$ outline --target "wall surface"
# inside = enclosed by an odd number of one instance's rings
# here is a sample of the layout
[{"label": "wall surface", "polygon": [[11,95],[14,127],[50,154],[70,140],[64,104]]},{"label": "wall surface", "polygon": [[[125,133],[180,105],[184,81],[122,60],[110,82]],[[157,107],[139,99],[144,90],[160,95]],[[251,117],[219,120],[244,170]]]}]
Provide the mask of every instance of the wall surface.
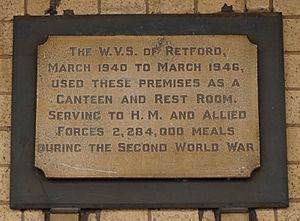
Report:
[{"label": "wall surface", "polygon": [[[65,9],[71,9],[76,14],[132,14],[173,13],[183,14],[188,13],[210,13],[219,12],[224,3],[233,6],[233,10],[240,12],[249,11],[274,11],[283,13],[284,23],[284,37],[286,88],[287,131],[289,188],[290,207],[286,209],[278,209],[256,210],[258,221],[300,221],[300,97],[300,0],[61,0],[56,12],[61,15]],[[45,15],[49,8],[49,0],[0,0],[0,221],[44,221],[44,215],[43,211],[18,211],[9,209],[10,143],[11,92],[12,64],[12,20],[14,15]],[[101,220],[108,221],[175,221],[179,220],[196,221],[215,221],[213,211],[181,210],[162,210],[113,210],[91,211],[85,217],[90,221],[97,221]],[[228,216],[225,220],[245,220],[240,216]]]}]

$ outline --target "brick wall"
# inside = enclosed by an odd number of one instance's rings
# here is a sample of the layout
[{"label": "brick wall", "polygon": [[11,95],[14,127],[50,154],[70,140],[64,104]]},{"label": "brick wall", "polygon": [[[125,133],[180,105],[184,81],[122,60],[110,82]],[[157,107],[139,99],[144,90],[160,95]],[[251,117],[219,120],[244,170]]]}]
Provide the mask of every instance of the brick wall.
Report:
[{"label": "brick wall", "polygon": [[[290,207],[287,209],[280,209],[256,210],[258,220],[265,221],[300,220],[300,115],[300,0],[62,0],[57,10],[58,14],[62,14],[64,9],[72,9],[77,14],[129,14],[137,13],[141,14],[162,13],[207,13],[218,12],[225,2],[229,5],[233,5],[233,9],[240,12],[247,11],[276,11],[283,12],[284,18],[284,36],[285,58],[286,90],[287,128],[288,158]],[[10,163],[10,119],[11,89],[12,61],[12,21],[13,15],[44,15],[49,6],[49,0],[0,0],[0,221],[40,221],[44,220],[44,215],[42,211],[18,211],[9,209],[9,185]],[[88,219],[90,221],[99,221],[100,215],[102,220],[109,221],[131,221],[135,220],[144,221],[166,221],[170,220],[175,221],[183,220],[194,221],[198,220],[207,221],[215,221],[213,211],[207,211],[185,210],[104,210],[91,212]]]}]

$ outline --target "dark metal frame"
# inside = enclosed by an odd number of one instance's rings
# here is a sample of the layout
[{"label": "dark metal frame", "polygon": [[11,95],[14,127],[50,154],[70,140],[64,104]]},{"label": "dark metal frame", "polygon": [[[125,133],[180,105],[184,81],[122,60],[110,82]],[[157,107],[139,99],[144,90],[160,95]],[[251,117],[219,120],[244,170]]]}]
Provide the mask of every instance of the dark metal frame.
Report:
[{"label": "dark metal frame", "polygon": [[[280,13],[222,13],[210,15],[112,15],[78,16],[22,17],[14,17],[13,89],[12,112],[12,139],[11,194],[10,199],[11,207],[20,209],[39,208],[209,208],[244,207],[248,208],[265,207],[284,207],[288,205],[285,117],[282,29],[282,18]],[[258,66],[261,159],[261,168],[255,171],[250,179],[120,179],[46,179],[43,173],[34,167],[35,116],[36,94],[37,45],[46,40],[48,35],[184,35],[186,34],[197,34],[201,35],[212,34],[248,35],[250,39],[258,45]]]}]

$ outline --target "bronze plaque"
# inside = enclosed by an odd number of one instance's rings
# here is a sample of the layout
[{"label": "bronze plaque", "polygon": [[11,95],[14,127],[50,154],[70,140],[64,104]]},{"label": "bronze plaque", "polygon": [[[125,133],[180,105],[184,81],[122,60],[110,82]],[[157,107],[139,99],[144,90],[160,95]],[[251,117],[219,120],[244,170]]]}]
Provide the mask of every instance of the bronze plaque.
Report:
[{"label": "bronze plaque", "polygon": [[38,63],[35,156],[35,166],[41,169],[47,177],[60,178],[206,178],[231,177],[249,177],[254,169],[260,166],[258,99],[257,76],[257,47],[243,35],[183,35],[181,36],[50,36],[46,42],[38,47]]}]

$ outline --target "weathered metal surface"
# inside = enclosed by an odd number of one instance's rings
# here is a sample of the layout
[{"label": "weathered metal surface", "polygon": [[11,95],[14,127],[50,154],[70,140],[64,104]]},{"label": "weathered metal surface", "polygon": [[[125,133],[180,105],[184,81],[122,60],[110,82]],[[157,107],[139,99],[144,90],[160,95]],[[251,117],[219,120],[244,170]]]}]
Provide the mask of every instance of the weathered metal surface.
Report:
[{"label": "weathered metal surface", "polygon": [[50,36],[47,41],[38,47],[38,68],[37,91],[35,165],[44,171],[47,177],[71,178],[76,177],[144,177],[148,178],[209,177],[249,177],[252,171],[260,165],[257,74],[257,46],[248,40],[247,36],[219,35],[180,36]]}]

